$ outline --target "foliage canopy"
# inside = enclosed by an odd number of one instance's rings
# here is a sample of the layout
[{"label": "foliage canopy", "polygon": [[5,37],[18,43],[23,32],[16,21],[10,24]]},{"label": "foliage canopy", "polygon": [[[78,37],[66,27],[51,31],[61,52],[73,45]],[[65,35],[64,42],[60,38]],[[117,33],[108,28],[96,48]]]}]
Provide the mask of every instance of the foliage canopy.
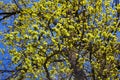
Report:
[{"label": "foliage canopy", "polygon": [[120,51],[119,44],[116,34],[120,29],[117,13],[119,10],[119,5],[114,9],[111,5],[111,0],[96,0],[98,1],[92,0],[42,0],[38,1],[32,0],[19,0],[17,1],[13,0],[12,3],[5,4],[2,2],[0,2],[0,7],[2,17],[3,16],[0,20],[6,20],[14,16],[13,25],[7,27],[7,33],[3,32],[3,30],[1,35],[3,36],[2,42],[8,47],[8,51],[11,55],[13,64],[19,65],[12,71],[12,76],[7,77],[10,79],[16,79],[20,80],[29,78],[32,79],[38,78],[42,80],[57,80],[55,79],[64,80],[70,79],[77,80],[85,80],[89,79],[94,80],[109,80],[111,79],[116,80],[120,79],[118,75],[119,73],[118,68],[119,58],[118,58]]}]

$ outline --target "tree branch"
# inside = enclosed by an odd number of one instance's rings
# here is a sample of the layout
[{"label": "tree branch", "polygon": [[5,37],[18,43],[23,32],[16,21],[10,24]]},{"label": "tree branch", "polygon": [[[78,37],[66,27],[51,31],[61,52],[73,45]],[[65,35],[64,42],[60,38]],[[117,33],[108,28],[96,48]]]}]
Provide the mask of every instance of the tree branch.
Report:
[{"label": "tree branch", "polygon": [[46,64],[44,64],[44,69],[46,73],[46,78],[47,76],[48,80],[51,80],[49,71],[48,70]]},{"label": "tree branch", "polygon": [[21,10],[22,10],[19,6],[17,2],[15,1],[17,0],[13,0],[17,7]]},{"label": "tree branch", "polygon": [[0,70],[0,73],[7,72],[15,72],[15,70]]},{"label": "tree branch", "polygon": [[51,62],[64,62],[66,60],[62,59],[58,59],[60,60],[54,60]]},{"label": "tree branch", "polygon": [[20,11],[16,11],[14,12],[1,12],[0,15],[7,15],[10,14],[8,15],[12,14],[11,15],[15,14],[20,13]]},{"label": "tree branch", "polygon": [[17,12],[1,12],[0,15],[6,15],[1,18],[0,19],[1,22],[2,20],[9,17],[18,13],[20,13],[20,11],[15,11]]}]

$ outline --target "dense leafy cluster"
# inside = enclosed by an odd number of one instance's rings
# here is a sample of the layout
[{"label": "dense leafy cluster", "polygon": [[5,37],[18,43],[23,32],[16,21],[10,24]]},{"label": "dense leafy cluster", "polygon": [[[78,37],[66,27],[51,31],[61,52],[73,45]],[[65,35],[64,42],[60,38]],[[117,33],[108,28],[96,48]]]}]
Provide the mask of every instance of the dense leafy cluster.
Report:
[{"label": "dense leafy cluster", "polygon": [[[93,80],[111,80],[109,79],[117,80],[119,79],[117,66],[118,62],[118,56],[120,52],[119,47],[119,43],[117,40],[116,33],[120,30],[118,22],[117,14],[117,10],[112,8],[111,4],[111,0],[96,0],[98,1],[90,0],[42,0],[38,1],[26,0],[21,0],[18,2],[9,4],[5,5],[5,4],[0,2],[0,9],[4,12],[9,13],[7,17],[3,16],[5,19],[11,16],[16,15],[13,25],[8,27],[9,32],[1,34],[4,36],[3,40],[4,44],[9,48],[9,53],[11,54],[13,63],[19,65],[15,68],[15,72],[13,72],[14,76],[10,77],[11,78],[20,80],[28,78],[33,79],[37,78],[43,80],[47,79],[50,80],[55,80],[59,79],[60,80],[65,79],[84,80],[90,79]],[[120,6],[117,6],[118,11]]]}]

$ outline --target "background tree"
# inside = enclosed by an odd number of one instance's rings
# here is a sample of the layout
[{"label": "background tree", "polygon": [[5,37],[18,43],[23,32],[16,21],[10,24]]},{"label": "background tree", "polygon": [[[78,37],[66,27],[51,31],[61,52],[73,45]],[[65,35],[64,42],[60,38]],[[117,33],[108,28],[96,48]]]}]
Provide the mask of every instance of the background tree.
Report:
[{"label": "background tree", "polygon": [[12,3],[5,4],[1,2],[0,5],[1,12],[0,15],[2,15],[1,21],[9,18],[13,16],[15,18],[12,26],[8,26],[6,34],[4,31],[1,35],[3,36],[2,41],[7,48],[9,53],[12,57],[12,62],[17,65],[15,69],[16,70],[12,70],[12,75],[5,79],[25,79],[29,78],[31,79],[52,80],[57,80],[55,79],[63,80],[67,80],[65,79],[72,80],[70,79],[77,80],[88,80],[86,79],[96,80],[119,79],[118,62],[118,57],[120,52],[119,47],[119,43],[117,39],[116,33],[120,30],[119,25],[120,25],[118,19],[117,13],[119,4],[118,3],[117,10],[112,8],[111,4],[112,0],[43,0],[39,1],[35,0],[13,0]]}]

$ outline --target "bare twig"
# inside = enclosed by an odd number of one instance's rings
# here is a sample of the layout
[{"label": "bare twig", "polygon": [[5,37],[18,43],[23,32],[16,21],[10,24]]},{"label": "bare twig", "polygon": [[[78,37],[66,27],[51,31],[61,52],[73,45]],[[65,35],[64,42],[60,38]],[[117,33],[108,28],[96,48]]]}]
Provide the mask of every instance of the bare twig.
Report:
[{"label": "bare twig", "polygon": [[17,2],[15,1],[17,0],[13,0],[17,7],[21,10],[22,10],[19,6]]}]

